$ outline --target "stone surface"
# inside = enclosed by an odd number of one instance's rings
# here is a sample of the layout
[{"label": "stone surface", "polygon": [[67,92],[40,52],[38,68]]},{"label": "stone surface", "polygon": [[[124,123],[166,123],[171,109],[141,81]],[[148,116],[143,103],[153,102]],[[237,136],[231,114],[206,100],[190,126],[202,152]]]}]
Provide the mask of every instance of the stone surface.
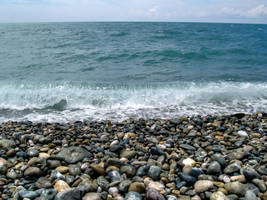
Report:
[{"label": "stone surface", "polygon": [[78,162],[84,159],[84,158],[88,158],[92,156],[92,154],[84,148],[78,147],[72,146],[74,147],[70,147],[62,149],[57,155],[57,158],[63,160],[68,163],[73,164]]},{"label": "stone surface", "polygon": [[194,186],[194,188],[197,193],[201,193],[206,191],[212,188],[213,186],[213,182],[208,180],[200,180],[196,182]]}]

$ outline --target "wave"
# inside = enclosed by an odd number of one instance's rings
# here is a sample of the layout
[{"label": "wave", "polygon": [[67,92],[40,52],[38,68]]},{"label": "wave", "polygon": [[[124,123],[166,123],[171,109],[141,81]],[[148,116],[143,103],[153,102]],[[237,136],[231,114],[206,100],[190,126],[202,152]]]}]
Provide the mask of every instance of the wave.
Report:
[{"label": "wave", "polygon": [[220,115],[238,112],[247,112],[251,113],[259,111],[263,112],[267,112],[267,83],[250,83],[218,82],[198,83],[190,82],[180,82],[171,84],[137,85],[133,86],[127,85],[99,85],[77,84],[64,83],[52,84],[1,84],[0,89],[0,121],[14,120],[17,121],[27,120],[34,121],[67,122],[77,120],[100,120],[107,119],[119,121],[129,118],[167,118],[176,117],[184,115],[206,115],[213,114]]}]

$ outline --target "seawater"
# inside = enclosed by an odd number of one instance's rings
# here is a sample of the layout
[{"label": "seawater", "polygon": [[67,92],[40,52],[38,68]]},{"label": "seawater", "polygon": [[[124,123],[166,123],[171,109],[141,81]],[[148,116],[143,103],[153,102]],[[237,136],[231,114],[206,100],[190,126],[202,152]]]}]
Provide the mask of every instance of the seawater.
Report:
[{"label": "seawater", "polygon": [[236,112],[267,112],[267,25],[253,24],[224,24],[190,23],[103,23],[38,23],[0,24],[0,121],[6,121],[11,120],[20,121],[24,120],[58,122],[67,122],[79,120],[101,120],[106,119],[119,121],[129,118],[171,118],[186,115],[205,115],[214,114],[218,115],[229,114]]}]

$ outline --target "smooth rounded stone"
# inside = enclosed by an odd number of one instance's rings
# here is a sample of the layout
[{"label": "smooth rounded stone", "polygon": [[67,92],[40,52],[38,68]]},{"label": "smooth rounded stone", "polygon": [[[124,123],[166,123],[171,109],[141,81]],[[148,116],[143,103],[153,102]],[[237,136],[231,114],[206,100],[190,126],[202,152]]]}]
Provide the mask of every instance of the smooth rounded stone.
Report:
[{"label": "smooth rounded stone", "polygon": [[35,185],[36,187],[41,189],[42,188],[51,188],[52,186],[52,184],[48,178],[44,177],[40,177],[35,183]]},{"label": "smooth rounded stone", "polygon": [[8,171],[6,175],[8,178],[16,180],[14,179],[16,179],[20,176],[19,175],[14,169],[12,169]]},{"label": "smooth rounded stone", "polygon": [[136,174],[136,175],[141,177],[147,175],[150,167],[146,165],[142,165],[144,166],[140,166],[137,171]]},{"label": "smooth rounded stone", "polygon": [[132,182],[129,180],[126,180],[122,181],[119,185],[119,191],[120,191],[124,193],[125,193],[129,190],[128,189]]},{"label": "smooth rounded stone", "polygon": [[46,189],[42,191],[40,197],[42,197],[46,200],[53,200],[57,193],[58,192],[54,189]]},{"label": "smooth rounded stone", "polygon": [[58,160],[48,160],[47,162],[47,166],[51,169],[53,169],[61,165],[61,162]]},{"label": "smooth rounded stone", "polygon": [[264,166],[260,166],[257,170],[259,174],[260,173],[262,175],[266,175],[267,177],[267,167],[263,165]]},{"label": "smooth rounded stone", "polygon": [[10,165],[10,163],[6,160],[5,159],[0,157],[0,174],[5,174],[7,170]]},{"label": "smooth rounded stone", "polygon": [[122,158],[126,158],[130,160],[136,156],[136,151],[123,150],[120,154],[121,159]]},{"label": "smooth rounded stone", "polygon": [[227,163],[226,162],[226,161],[222,155],[218,153],[215,153],[217,154],[213,154],[211,157],[212,162],[213,161],[217,161],[222,167],[225,167]]},{"label": "smooth rounded stone", "polygon": [[77,165],[69,165],[69,171],[70,175],[75,176],[77,176],[81,174],[81,170],[79,166]]},{"label": "smooth rounded stone", "polygon": [[120,181],[120,173],[119,172],[114,170],[115,171],[110,171],[108,174],[108,175],[111,179],[111,182],[115,182]]},{"label": "smooth rounded stone", "polygon": [[197,178],[202,174],[204,174],[204,172],[199,168],[194,167],[192,168],[191,168],[188,174],[193,177]]},{"label": "smooth rounded stone", "polygon": [[232,173],[240,171],[241,167],[238,163],[235,162],[231,164],[225,167],[227,168],[224,169],[224,173],[227,174],[232,174]]},{"label": "smooth rounded stone", "polygon": [[99,164],[94,163],[89,166],[93,169],[94,173],[95,172],[99,175],[105,175],[105,166],[104,162],[100,162]]},{"label": "smooth rounded stone", "polygon": [[196,150],[196,148],[188,144],[180,144],[179,146],[184,149],[194,151]]},{"label": "smooth rounded stone", "polygon": [[6,139],[0,139],[0,149],[3,148],[1,149],[8,150],[9,148],[13,148],[17,145],[16,144],[14,140]]},{"label": "smooth rounded stone", "polygon": [[19,190],[19,196],[23,199],[24,198],[33,199],[39,196],[38,192],[25,190],[21,190],[20,192]]},{"label": "smooth rounded stone", "polygon": [[167,154],[165,152],[160,149],[156,147],[151,147],[150,152],[152,155],[156,155],[161,156],[161,155],[165,156]]},{"label": "smooth rounded stone", "polygon": [[107,190],[108,188],[109,182],[104,178],[106,177],[101,176],[97,178],[97,183],[102,189]]},{"label": "smooth rounded stone", "polygon": [[165,187],[162,183],[158,182],[156,182],[152,181],[147,184],[145,180],[145,184],[147,185],[147,189],[146,187],[147,190],[152,189],[159,191],[161,193],[165,193]]},{"label": "smooth rounded stone", "polygon": [[27,155],[30,157],[37,157],[39,154],[39,150],[33,149],[31,149],[27,151]]},{"label": "smooth rounded stone", "polygon": [[81,200],[82,198],[82,191],[76,188],[74,189],[73,189],[63,192],[58,193],[55,198],[55,200]]},{"label": "smooth rounded stone", "polygon": [[255,185],[251,183],[247,183],[248,189],[249,190],[253,191],[256,195],[258,195],[260,191],[258,187]]},{"label": "smooth rounded stone", "polygon": [[187,185],[193,185],[197,180],[197,179],[189,175],[184,173],[180,173],[179,175],[181,179],[187,183]]},{"label": "smooth rounded stone", "polygon": [[178,200],[177,197],[176,197],[172,195],[168,195],[167,198],[167,200]]},{"label": "smooth rounded stone", "polygon": [[165,200],[165,197],[158,191],[153,189],[149,189],[146,193],[146,200]]},{"label": "smooth rounded stone", "polygon": [[182,163],[185,167],[186,166],[192,166],[196,163],[193,159],[189,158],[185,159],[182,161]]},{"label": "smooth rounded stone", "polygon": [[92,154],[90,152],[83,148],[74,146],[72,147],[70,147],[62,149],[56,156],[58,159],[63,160],[68,163],[70,164],[74,164],[78,162],[83,160],[84,158],[88,158],[92,156]]},{"label": "smooth rounded stone", "polygon": [[84,195],[82,199],[83,200],[101,200],[101,195],[98,193],[88,193]]},{"label": "smooth rounded stone", "polygon": [[139,193],[135,192],[128,192],[125,197],[125,200],[142,200],[142,197]]},{"label": "smooth rounded stone", "polygon": [[257,185],[261,192],[263,192],[267,191],[266,185],[265,184],[263,180],[257,179],[253,179],[252,182],[256,185]]},{"label": "smooth rounded stone", "polygon": [[126,163],[117,158],[111,158],[107,160],[106,165],[107,166],[114,166],[120,168],[121,166],[128,165]]},{"label": "smooth rounded stone", "polygon": [[68,172],[69,170],[69,168],[65,166],[60,166],[55,169],[55,170],[59,172],[64,174]]},{"label": "smooth rounded stone", "polygon": [[119,192],[119,191],[117,187],[110,187],[108,191],[108,193],[112,195],[120,193]]},{"label": "smooth rounded stone", "polygon": [[245,194],[245,200],[258,200],[257,196],[256,195],[253,191],[249,190],[247,190]]},{"label": "smooth rounded stone", "polygon": [[207,168],[207,173],[210,174],[216,175],[221,173],[221,165],[216,161],[212,161],[209,165],[208,170]]},{"label": "smooth rounded stone", "polygon": [[244,169],[242,169],[241,173],[245,176],[246,180],[251,181],[252,179],[256,179],[261,177],[260,176],[254,169],[246,168]]},{"label": "smooth rounded stone", "polygon": [[71,189],[69,185],[65,182],[65,181],[59,180],[55,183],[54,188],[58,193],[67,191]]},{"label": "smooth rounded stone", "polygon": [[[232,194],[228,195],[227,194],[227,198],[230,200],[239,200],[240,198],[239,199],[238,195]],[[245,199],[243,198],[241,199],[243,200]]]},{"label": "smooth rounded stone", "polygon": [[65,180],[66,180],[66,177],[59,172],[55,170],[53,170],[52,172],[51,170],[51,174],[50,178],[52,181],[56,179]]},{"label": "smooth rounded stone", "polygon": [[109,148],[110,151],[115,153],[119,153],[123,150],[123,146],[118,144],[113,144],[115,145],[111,145],[110,150]]},{"label": "smooth rounded stone", "polygon": [[84,181],[80,183],[79,186],[82,187],[83,187],[84,191],[87,192],[96,192],[98,188],[98,185],[95,183],[88,181]]},{"label": "smooth rounded stone", "polygon": [[229,192],[227,193],[239,195],[241,196],[244,196],[246,191],[248,188],[248,186],[244,184],[237,182],[232,182],[230,183],[226,183],[224,186],[224,188]]},{"label": "smooth rounded stone", "polygon": [[237,133],[238,136],[243,137],[248,137],[248,135],[246,131],[241,130],[240,129]]},{"label": "smooth rounded stone", "polygon": [[24,176],[34,177],[38,177],[42,175],[42,172],[40,168],[36,167],[31,167],[27,168],[24,172]]},{"label": "smooth rounded stone", "polygon": [[236,182],[235,181],[243,183],[246,182],[246,179],[244,175],[240,175],[236,176],[231,176],[230,178],[232,182]]},{"label": "smooth rounded stone", "polygon": [[120,172],[121,174],[126,173],[127,177],[131,177],[135,176],[136,172],[136,170],[133,166],[127,165],[129,166],[123,166],[120,168]]},{"label": "smooth rounded stone", "polygon": [[231,181],[230,177],[224,174],[221,174],[218,179],[220,181],[225,182],[223,183],[227,183],[231,182]]},{"label": "smooth rounded stone", "polygon": [[234,151],[235,152],[231,152],[231,153],[227,155],[227,158],[230,160],[242,160],[245,155],[245,153],[244,152]]},{"label": "smooth rounded stone", "polygon": [[151,166],[150,167],[148,172],[148,176],[152,178],[152,179],[156,181],[160,179],[161,169],[162,168],[154,165],[153,165]]},{"label": "smooth rounded stone", "polygon": [[213,192],[210,198],[210,200],[229,200],[225,195],[223,192],[219,191],[218,191],[214,193]]},{"label": "smooth rounded stone", "polygon": [[141,193],[145,193],[146,189],[145,190],[145,185],[143,183],[137,182],[133,182],[135,183],[132,183],[129,187],[128,191],[131,192],[131,191]]},{"label": "smooth rounded stone", "polygon": [[206,180],[200,180],[196,182],[194,186],[195,192],[199,193],[204,192],[212,188],[214,184],[213,183],[212,181]]}]

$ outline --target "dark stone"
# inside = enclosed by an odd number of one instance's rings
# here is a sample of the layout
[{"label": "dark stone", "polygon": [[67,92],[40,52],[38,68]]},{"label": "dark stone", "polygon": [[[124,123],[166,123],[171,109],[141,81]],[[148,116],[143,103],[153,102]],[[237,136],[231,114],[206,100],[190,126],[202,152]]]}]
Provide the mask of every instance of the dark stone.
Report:
[{"label": "dark stone", "polygon": [[198,178],[199,175],[204,174],[202,170],[199,168],[194,167],[192,168],[191,168],[188,174],[193,177]]},{"label": "dark stone", "polygon": [[74,146],[72,147],[65,148],[58,153],[56,157],[59,159],[63,160],[68,163],[73,164],[77,163],[77,162],[81,161],[85,158],[91,157],[93,155],[90,152],[83,148]]},{"label": "dark stone", "polygon": [[154,189],[149,189],[146,194],[146,200],[165,200],[165,197],[161,194],[160,193],[160,192]]},{"label": "dark stone", "polygon": [[120,153],[123,149],[123,146],[119,145],[112,145],[109,150],[112,152],[116,153]]},{"label": "dark stone", "polygon": [[119,172],[114,170],[115,171],[110,171],[108,174],[108,175],[111,179],[111,183],[112,182],[120,181],[120,173]]},{"label": "dark stone", "polygon": [[217,175],[221,173],[221,168],[220,164],[216,161],[212,161],[214,162],[211,162],[209,166],[207,171],[209,175],[210,174]]},{"label": "dark stone", "polygon": [[221,154],[215,153],[217,154],[213,154],[211,157],[212,162],[213,161],[217,161],[222,167],[225,167],[227,165],[226,161],[222,156]]},{"label": "dark stone", "polygon": [[19,195],[22,199],[25,198],[33,199],[39,196],[40,195],[36,192],[35,191],[21,190],[19,193]]},{"label": "dark stone", "polygon": [[165,152],[160,149],[159,149],[156,147],[151,147],[150,152],[152,155],[159,155],[157,156],[164,155],[165,156],[166,155]]},{"label": "dark stone", "polygon": [[193,185],[197,180],[197,179],[189,175],[184,173],[180,173],[179,175],[181,179],[187,183],[187,185]]},{"label": "dark stone", "polygon": [[161,168],[157,166],[153,165],[154,166],[150,166],[148,173],[149,178],[150,177],[155,181],[156,181],[160,179]]},{"label": "dark stone", "polygon": [[178,190],[184,186],[188,185],[187,184],[187,182],[183,181],[178,183],[177,182],[176,187]]},{"label": "dark stone", "polygon": [[53,200],[57,193],[58,192],[54,189],[47,189],[43,190],[40,196],[41,197],[42,197],[47,200]]},{"label": "dark stone", "polygon": [[147,175],[150,167],[145,165],[144,166],[140,166],[137,171],[136,174],[138,176],[142,176],[140,177]]},{"label": "dark stone", "polygon": [[183,149],[195,151],[196,149],[196,148],[190,145],[186,144],[180,144],[180,147],[185,148]]},{"label": "dark stone", "polygon": [[76,188],[74,189],[73,189],[63,192],[57,194],[55,198],[55,200],[81,200],[83,193],[82,195],[82,191],[77,188]]},{"label": "dark stone", "polygon": [[246,180],[251,181],[253,179],[258,179],[256,178],[260,179],[260,175],[255,171],[251,169],[247,168],[243,169],[243,175],[245,176]]}]

